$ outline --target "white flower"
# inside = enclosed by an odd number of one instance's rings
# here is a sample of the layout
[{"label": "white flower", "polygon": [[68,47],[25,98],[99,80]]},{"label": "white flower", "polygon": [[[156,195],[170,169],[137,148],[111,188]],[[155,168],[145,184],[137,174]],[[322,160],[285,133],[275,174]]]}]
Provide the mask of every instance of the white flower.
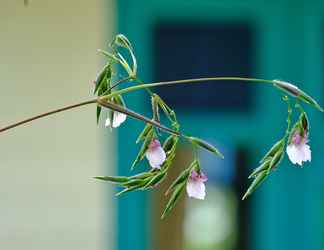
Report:
[{"label": "white flower", "polygon": [[305,132],[303,137],[300,133],[298,129],[292,137],[290,144],[287,147],[286,151],[290,160],[293,164],[298,164],[302,167],[303,162],[310,161],[311,161],[311,153],[310,146],[306,143],[308,143],[308,134],[309,133]]},{"label": "white flower", "polygon": [[154,168],[160,169],[166,158],[166,154],[161,146],[161,145],[158,139],[153,139],[150,144],[146,152],[146,157],[151,167]]},{"label": "white flower", "polygon": [[205,182],[208,180],[206,176],[202,173],[198,174],[195,170],[193,171],[192,171],[188,181],[187,184],[186,188],[188,196],[194,198],[203,200],[204,199],[206,194],[205,190],[205,186],[204,182]]},{"label": "white flower", "polygon": [[[126,119],[127,117],[125,114],[115,111],[113,113],[113,118],[112,127],[115,128],[119,127]],[[107,127],[111,126],[110,122],[110,118],[107,118],[105,124],[106,128]]]}]

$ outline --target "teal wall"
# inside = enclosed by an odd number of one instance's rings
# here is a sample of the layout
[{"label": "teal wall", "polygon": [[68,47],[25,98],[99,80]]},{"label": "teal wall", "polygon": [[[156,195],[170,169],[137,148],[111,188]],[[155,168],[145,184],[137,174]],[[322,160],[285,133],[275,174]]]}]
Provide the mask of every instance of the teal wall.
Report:
[{"label": "teal wall", "polygon": [[[134,44],[139,63],[139,76],[146,81],[152,80],[152,26],[158,20],[222,21],[248,21],[255,28],[255,41],[257,52],[254,61],[254,76],[271,79],[283,79],[297,83],[306,91],[323,100],[323,54],[324,21],[321,17],[324,9],[320,1],[257,1],[248,0],[242,1],[186,0],[136,1],[118,0],[118,31],[127,35]],[[252,232],[251,249],[273,250],[278,249],[324,249],[322,237],[323,230],[323,206],[322,179],[323,175],[322,164],[324,156],[321,150],[324,145],[324,133],[320,131],[324,116],[307,107],[312,127],[311,142],[314,160],[310,165],[302,169],[294,167],[285,160],[281,166],[252,198],[247,201],[252,204],[251,228]],[[178,117],[187,131],[205,138],[212,134],[220,140],[246,145],[252,153],[251,170],[269,146],[281,136],[285,125],[286,107],[281,101],[278,92],[268,87],[257,86],[256,106],[250,114],[234,115],[223,113],[212,115],[206,111]],[[119,207],[118,222],[119,230],[118,249],[151,249],[150,206],[148,194],[136,193],[121,198],[118,202]],[[133,132],[143,125],[133,122],[119,131],[119,174],[129,174],[129,165],[136,153],[133,143],[136,136]],[[144,111],[144,94],[131,96],[128,104],[138,111]],[[201,123],[193,122],[202,120],[214,125],[201,130]]]}]

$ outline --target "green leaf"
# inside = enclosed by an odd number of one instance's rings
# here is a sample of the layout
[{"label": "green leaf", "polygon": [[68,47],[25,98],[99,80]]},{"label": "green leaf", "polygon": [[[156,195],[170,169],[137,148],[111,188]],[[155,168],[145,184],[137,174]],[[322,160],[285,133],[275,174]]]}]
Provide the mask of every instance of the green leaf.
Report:
[{"label": "green leaf", "polygon": [[100,117],[101,112],[102,108],[101,106],[97,106],[96,111],[96,117],[97,125],[99,123]]},{"label": "green leaf", "polygon": [[184,183],[186,183],[188,178],[189,178],[190,172],[191,174],[192,167],[188,167],[188,168],[181,172],[180,174],[173,182],[169,187],[165,193],[165,195],[167,195],[178,185]]},{"label": "green leaf", "polygon": [[269,173],[269,172],[277,166],[278,166],[278,165],[283,158],[284,155],[283,150],[281,150],[277,152],[271,160],[268,170],[268,175]]},{"label": "green leaf", "polygon": [[106,51],[99,49],[98,52],[104,55],[109,59],[114,62],[119,63],[121,63],[120,59],[116,56]]},{"label": "green leaf", "polygon": [[147,181],[146,179],[132,179],[128,181],[123,183],[123,186],[129,187],[136,186],[140,185],[140,186],[144,185]]},{"label": "green leaf", "polygon": [[217,148],[205,141],[201,139],[194,137],[188,137],[188,138],[192,143],[201,147],[213,153],[223,159],[224,159],[224,157],[222,153],[220,153],[220,152]]},{"label": "green leaf", "polygon": [[164,219],[165,217],[172,209],[176,204],[185,188],[185,183],[186,185],[185,181],[184,183],[179,184],[175,187],[173,192],[167,204],[165,209],[162,214],[161,218]]},{"label": "green leaf", "polygon": [[277,80],[273,80],[274,84],[273,85],[283,91],[289,94],[316,108],[317,109],[322,112],[324,111],[322,107],[310,96],[296,86],[288,82]]},{"label": "green leaf", "polygon": [[300,90],[300,92],[299,99],[300,99],[305,102],[309,104],[317,109],[322,112],[324,112],[324,109],[311,97],[304,92]]},{"label": "green leaf", "polygon": [[153,126],[151,124],[147,124],[142,131],[138,137],[136,141],[136,145],[137,144],[142,140],[144,140],[148,133],[152,130]]},{"label": "green leaf", "polygon": [[145,179],[145,178],[153,176],[154,174],[155,169],[154,169],[149,172],[145,172],[134,175],[128,178],[133,179]]},{"label": "green leaf", "polygon": [[251,184],[246,192],[243,197],[242,200],[244,200],[252,194],[256,189],[265,179],[268,175],[268,174],[267,170],[263,170],[265,171],[260,172],[253,181],[252,184]]},{"label": "green leaf", "polygon": [[134,168],[145,156],[145,154],[153,138],[153,130],[150,130],[146,137],[138,154],[135,160],[132,165],[131,169],[135,169]]},{"label": "green leaf", "polygon": [[163,181],[166,176],[167,176],[167,172],[166,171],[162,171],[164,172],[161,172],[150,179],[143,188],[144,189],[150,188],[153,187]]},{"label": "green leaf", "polygon": [[153,115],[153,119],[157,121],[160,121],[159,108],[158,101],[156,97],[158,95],[154,94],[151,97],[151,103]]},{"label": "green leaf", "polygon": [[260,163],[261,163],[265,162],[268,158],[272,158],[278,151],[279,150],[283,148],[284,144],[284,139],[282,139],[280,140],[274,144],[271,148],[261,160]]},{"label": "green leaf", "polygon": [[96,93],[98,91],[99,87],[103,80],[106,74],[106,69],[107,65],[105,65],[103,69],[100,72],[96,78],[95,82],[95,86],[94,93]]},{"label": "green leaf", "polygon": [[252,173],[250,174],[248,178],[251,179],[249,178],[253,178],[255,177],[261,172],[268,169],[271,162],[271,159],[273,158],[266,158],[268,159],[264,160],[260,166],[254,169]]},{"label": "green leaf", "polygon": [[96,80],[95,79],[96,86],[95,84],[94,94],[97,93],[100,95],[106,92],[107,89],[110,84],[111,76],[112,73],[111,66],[112,65],[109,64],[105,65],[101,72],[99,74]]},{"label": "green leaf", "polygon": [[119,192],[115,194],[115,196],[119,196],[126,193],[137,190],[141,187],[135,186],[131,186],[133,187],[126,188]]},{"label": "green leaf", "polygon": [[129,178],[128,177],[120,176],[98,176],[94,177],[95,179],[107,181],[115,183],[123,183],[129,181]]},{"label": "green leaf", "polygon": [[163,146],[163,148],[165,152],[169,152],[177,142],[178,141],[177,136],[171,135],[164,141]]},{"label": "green leaf", "polygon": [[122,47],[126,48],[133,51],[133,48],[130,42],[125,35],[121,34],[117,34],[119,35],[116,35],[115,40],[115,44]]}]

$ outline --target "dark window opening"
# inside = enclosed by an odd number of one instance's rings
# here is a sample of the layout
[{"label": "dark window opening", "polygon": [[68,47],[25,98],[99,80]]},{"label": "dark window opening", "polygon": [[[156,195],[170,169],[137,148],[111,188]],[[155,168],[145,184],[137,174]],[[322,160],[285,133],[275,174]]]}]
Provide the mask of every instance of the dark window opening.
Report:
[{"label": "dark window opening", "polygon": [[[181,23],[163,22],[157,24],[154,30],[155,80],[160,81],[201,77],[220,76],[235,76],[248,77],[252,76],[253,41],[253,33],[250,26],[243,23],[213,24]],[[175,108],[182,110],[189,110],[205,108],[221,111],[229,111],[246,112],[250,110],[253,105],[253,86],[244,83],[228,81],[206,82],[203,87],[195,85],[185,86],[161,87],[156,90],[165,100],[168,103]]]}]

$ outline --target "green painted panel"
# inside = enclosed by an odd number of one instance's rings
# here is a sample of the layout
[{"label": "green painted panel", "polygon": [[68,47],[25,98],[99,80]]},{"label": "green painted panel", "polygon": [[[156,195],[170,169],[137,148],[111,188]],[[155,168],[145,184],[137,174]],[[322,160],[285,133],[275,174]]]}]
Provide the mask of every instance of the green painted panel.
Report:
[{"label": "green painted panel", "polygon": [[[126,34],[134,44],[139,61],[139,75],[145,82],[153,79],[153,59],[152,29],[155,23],[162,20],[212,22],[249,21],[255,29],[255,44],[257,52],[254,61],[254,71],[255,77],[274,79],[280,78],[300,83],[305,90],[312,93],[318,93],[317,97],[323,97],[323,75],[323,44],[324,32],[323,7],[320,1],[313,1],[313,5],[305,1],[219,1],[209,0],[173,1],[169,0],[159,1],[136,1],[118,0],[118,31]],[[312,122],[312,144],[318,146],[313,148],[313,156],[314,160],[309,168],[297,169],[285,160],[278,170],[248,202],[252,204],[252,219],[250,227],[252,231],[251,249],[273,250],[278,249],[323,249],[323,241],[320,234],[324,229],[324,225],[319,223],[319,217],[322,213],[324,200],[322,178],[324,171],[321,167],[324,157],[321,151],[324,145],[324,133],[321,133],[322,115],[307,108]],[[234,115],[223,113],[212,115],[208,112],[197,112],[190,115],[178,115],[186,130],[204,137],[215,136],[218,140],[247,145],[251,154],[251,164],[255,164],[269,146],[282,135],[285,124],[286,109],[285,104],[278,101],[280,97],[278,92],[266,86],[257,86],[256,106],[250,115]],[[118,249],[150,249],[151,244],[150,211],[149,198],[147,194],[133,194],[119,200],[118,224],[119,228]],[[135,137],[132,132],[141,128],[140,123],[132,122],[120,131],[119,142],[119,171],[123,174],[127,174],[129,164],[136,153],[132,143]],[[145,111],[145,94],[139,96],[131,95],[128,104],[138,111]],[[216,126],[207,126],[201,131],[201,122],[194,121],[205,121]]]}]

